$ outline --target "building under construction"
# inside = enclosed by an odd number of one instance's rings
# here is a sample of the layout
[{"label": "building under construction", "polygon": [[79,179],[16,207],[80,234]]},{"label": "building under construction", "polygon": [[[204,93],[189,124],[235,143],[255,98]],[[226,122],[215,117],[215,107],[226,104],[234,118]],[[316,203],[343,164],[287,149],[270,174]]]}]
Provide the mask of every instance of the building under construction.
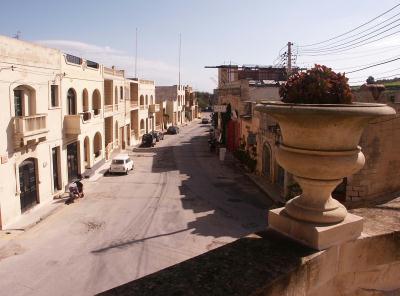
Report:
[{"label": "building under construction", "polygon": [[220,65],[218,66],[206,66],[206,68],[218,68],[218,88],[219,88],[229,83],[240,80],[247,80],[254,81],[262,83],[265,82],[269,84],[273,83],[277,83],[280,81],[286,81],[287,77],[287,68],[269,66],[249,65]]}]

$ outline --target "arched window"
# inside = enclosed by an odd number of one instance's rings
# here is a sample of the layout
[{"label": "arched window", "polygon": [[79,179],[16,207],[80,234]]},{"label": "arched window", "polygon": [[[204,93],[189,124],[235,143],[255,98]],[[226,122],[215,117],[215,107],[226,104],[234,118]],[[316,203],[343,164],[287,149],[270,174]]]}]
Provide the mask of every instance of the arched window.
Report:
[{"label": "arched window", "polygon": [[144,119],[141,119],[140,124],[140,128],[141,130],[145,129],[145,126]]},{"label": "arched window", "polygon": [[89,111],[89,105],[88,92],[86,88],[85,88],[82,93],[82,108],[83,112],[85,112]]},{"label": "arched window", "polygon": [[144,97],[142,94],[140,97],[140,106],[143,106],[144,104]]},{"label": "arched window", "polygon": [[37,180],[37,158],[28,158],[21,163],[18,168],[19,170],[20,203],[22,213],[29,209],[38,203]]},{"label": "arched window", "polygon": [[101,156],[102,144],[102,138],[100,132],[97,132],[94,137],[93,144],[93,149],[95,158]]},{"label": "arched window", "polygon": [[150,104],[154,104],[155,103],[153,99],[153,98],[152,94],[150,97]]},{"label": "arched window", "polygon": [[148,95],[146,95],[145,98],[145,105],[148,105]]},{"label": "arched window", "polygon": [[115,104],[118,104],[118,88],[119,87],[115,86],[115,90],[114,101]]},{"label": "arched window", "polygon": [[70,88],[67,92],[67,111],[68,115],[76,115],[77,113],[76,93],[73,88]]},{"label": "arched window", "polygon": [[115,145],[118,145],[119,133],[118,121],[116,121],[115,124]]},{"label": "arched window", "polygon": [[95,115],[99,115],[101,110],[101,98],[100,91],[97,89],[96,88],[93,92],[92,97],[92,106],[94,114]]},{"label": "arched window", "polygon": [[90,141],[88,136],[86,136],[84,140],[84,156],[85,168],[89,168],[90,156]]},{"label": "arched window", "polygon": [[123,88],[121,85],[120,90],[120,99],[122,102],[123,98]]}]

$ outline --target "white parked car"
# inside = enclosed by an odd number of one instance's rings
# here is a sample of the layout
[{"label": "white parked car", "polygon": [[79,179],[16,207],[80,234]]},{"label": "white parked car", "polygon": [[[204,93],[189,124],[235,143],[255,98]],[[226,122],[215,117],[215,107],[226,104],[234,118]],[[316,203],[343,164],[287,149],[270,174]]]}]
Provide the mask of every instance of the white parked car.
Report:
[{"label": "white parked car", "polygon": [[124,155],[122,154],[113,158],[109,169],[109,173],[123,173],[128,174],[129,169],[130,170],[133,170],[134,165],[132,160],[130,159],[128,155]]}]

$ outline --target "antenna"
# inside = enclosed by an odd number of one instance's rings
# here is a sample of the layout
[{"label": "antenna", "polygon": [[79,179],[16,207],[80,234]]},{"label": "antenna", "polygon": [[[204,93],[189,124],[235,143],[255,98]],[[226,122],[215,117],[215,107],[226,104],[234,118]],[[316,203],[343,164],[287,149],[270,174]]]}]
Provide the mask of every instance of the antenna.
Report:
[{"label": "antenna", "polygon": [[135,42],[135,78],[139,77],[137,75],[137,48],[138,34],[138,30],[136,26]]},{"label": "antenna", "polygon": [[13,38],[18,39],[22,38],[21,37],[21,32],[19,29],[16,33],[16,34],[13,35]]},{"label": "antenna", "polygon": [[179,76],[178,80],[179,84],[178,84],[180,87],[181,83],[181,32],[179,35]]}]

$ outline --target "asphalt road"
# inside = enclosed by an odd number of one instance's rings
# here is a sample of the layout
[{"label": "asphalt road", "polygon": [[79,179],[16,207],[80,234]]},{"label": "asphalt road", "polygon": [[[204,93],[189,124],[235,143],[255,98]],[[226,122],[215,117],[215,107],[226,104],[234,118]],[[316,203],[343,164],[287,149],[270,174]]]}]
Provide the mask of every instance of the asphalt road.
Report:
[{"label": "asphalt road", "polygon": [[130,153],[135,165],[134,170],[125,176],[105,176],[94,182],[85,182],[85,198],[76,203],[68,205],[33,228],[8,240],[0,249],[0,295],[91,295],[154,272],[223,245],[248,234],[266,228],[266,211],[272,204],[230,160],[221,164],[216,155],[208,152],[207,133],[209,126],[195,122],[181,129],[181,134],[168,136],[153,148],[136,148]]}]

